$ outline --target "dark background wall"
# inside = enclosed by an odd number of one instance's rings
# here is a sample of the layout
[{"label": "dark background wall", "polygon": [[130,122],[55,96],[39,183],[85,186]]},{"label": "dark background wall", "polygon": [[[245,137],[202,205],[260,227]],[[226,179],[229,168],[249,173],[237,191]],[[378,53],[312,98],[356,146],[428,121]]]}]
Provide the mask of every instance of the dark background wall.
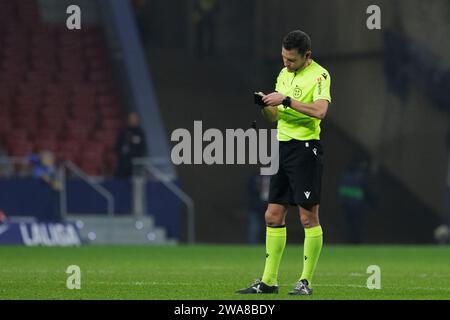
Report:
[{"label": "dark background wall", "polygon": [[[252,102],[251,93],[256,90],[270,92],[282,64],[279,56],[281,39],[288,31],[298,28],[305,30],[312,36],[314,58],[331,72],[333,103],[322,126],[322,139],[326,152],[321,219],[329,242],[344,242],[347,225],[344,214],[337,201],[338,176],[355,153],[366,153],[371,160],[370,186],[377,205],[366,210],[363,236],[366,242],[432,242],[434,228],[446,220],[446,182],[447,158],[445,141],[448,128],[447,112],[436,107],[420,84],[411,82],[407,100],[399,98],[397,93],[391,91],[386,79],[385,63],[391,56],[385,49],[384,32],[397,31],[416,45],[433,54],[440,56],[450,49],[434,36],[427,42],[428,34],[445,34],[449,4],[445,1],[435,1],[425,7],[417,1],[377,1],[382,10],[382,30],[368,30],[365,24],[367,16],[366,9],[371,1],[268,1],[220,1],[216,32],[217,56],[201,58],[195,54],[195,30],[191,17],[194,1],[147,1],[141,15],[142,35],[148,51],[148,56],[168,134],[178,128],[186,128],[193,133],[193,121],[202,119],[204,129],[249,128],[254,119],[260,128],[272,128],[271,124],[265,122]],[[250,176],[258,172],[257,166],[182,165],[177,168],[186,191],[194,198],[196,204],[198,239],[203,242],[243,242],[247,240],[249,203],[247,183]],[[303,235],[295,209],[288,214],[289,236],[292,241],[302,241]],[[442,69],[448,68],[448,61],[437,64]]]}]

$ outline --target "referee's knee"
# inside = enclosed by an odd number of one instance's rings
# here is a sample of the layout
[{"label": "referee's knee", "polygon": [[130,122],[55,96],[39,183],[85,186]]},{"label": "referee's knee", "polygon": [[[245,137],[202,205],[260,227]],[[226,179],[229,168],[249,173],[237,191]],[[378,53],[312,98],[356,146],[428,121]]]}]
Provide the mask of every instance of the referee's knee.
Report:
[{"label": "referee's knee", "polygon": [[310,218],[304,215],[301,215],[300,217],[301,223],[305,229],[306,228],[312,227],[311,226],[311,222]]},{"label": "referee's knee", "polygon": [[300,212],[300,221],[304,228],[310,228],[319,225],[319,220],[318,215],[314,214],[309,214],[311,215],[305,214],[301,214]]},{"label": "referee's knee", "polygon": [[284,212],[279,212],[271,210],[266,210],[265,215],[265,221],[267,226],[272,227],[277,227],[285,225],[284,216]]}]

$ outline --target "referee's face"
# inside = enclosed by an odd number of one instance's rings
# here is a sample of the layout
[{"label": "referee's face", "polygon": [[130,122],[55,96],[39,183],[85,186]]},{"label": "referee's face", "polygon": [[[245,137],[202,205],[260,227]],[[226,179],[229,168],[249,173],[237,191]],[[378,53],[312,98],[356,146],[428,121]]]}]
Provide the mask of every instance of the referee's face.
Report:
[{"label": "referee's face", "polygon": [[282,48],[282,55],[284,66],[287,68],[288,72],[294,72],[299,69],[303,67],[310,55],[310,51],[307,52],[303,55],[299,54],[298,50],[296,49],[288,50],[283,47]]}]

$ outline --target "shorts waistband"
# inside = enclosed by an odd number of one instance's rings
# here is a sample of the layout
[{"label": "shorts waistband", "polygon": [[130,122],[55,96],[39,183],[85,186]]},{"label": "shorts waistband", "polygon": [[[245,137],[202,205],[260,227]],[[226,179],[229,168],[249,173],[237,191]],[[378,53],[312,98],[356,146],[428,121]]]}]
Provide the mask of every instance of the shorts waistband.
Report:
[{"label": "shorts waistband", "polygon": [[300,140],[292,139],[288,141],[279,141],[279,144],[282,145],[303,145],[307,147],[310,145],[320,143],[320,140],[312,139],[314,140]]}]

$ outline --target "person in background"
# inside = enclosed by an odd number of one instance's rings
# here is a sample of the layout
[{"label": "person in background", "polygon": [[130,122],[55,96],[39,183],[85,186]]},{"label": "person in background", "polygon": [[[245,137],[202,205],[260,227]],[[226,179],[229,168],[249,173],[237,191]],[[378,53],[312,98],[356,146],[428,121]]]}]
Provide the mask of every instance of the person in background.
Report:
[{"label": "person in background", "polygon": [[343,172],[339,180],[338,195],[338,200],[345,214],[347,229],[347,242],[357,244],[363,242],[362,236],[362,231],[364,223],[364,217],[367,201],[369,194],[367,189],[368,167],[368,161],[361,158],[354,158]]},{"label": "person in background", "polygon": [[145,157],[147,154],[145,134],[142,128],[141,129],[139,115],[135,112],[131,112],[128,116],[127,126],[119,133],[115,148],[118,160],[118,166],[116,175],[119,177],[128,177],[132,175],[133,167],[132,162],[134,158]]},{"label": "person in background", "polygon": [[31,154],[28,158],[32,166],[32,176],[36,178],[41,179],[45,182],[50,185],[51,188],[55,191],[61,190],[61,185],[58,179],[55,164],[55,159],[53,153],[49,151],[45,150],[36,155],[37,154]]},{"label": "person in background", "polygon": [[219,6],[217,0],[197,0],[195,3],[193,19],[195,24],[196,34],[196,42],[197,50],[199,57],[211,57],[215,55],[216,49],[216,45],[215,41],[216,37],[216,18],[218,11]]}]

